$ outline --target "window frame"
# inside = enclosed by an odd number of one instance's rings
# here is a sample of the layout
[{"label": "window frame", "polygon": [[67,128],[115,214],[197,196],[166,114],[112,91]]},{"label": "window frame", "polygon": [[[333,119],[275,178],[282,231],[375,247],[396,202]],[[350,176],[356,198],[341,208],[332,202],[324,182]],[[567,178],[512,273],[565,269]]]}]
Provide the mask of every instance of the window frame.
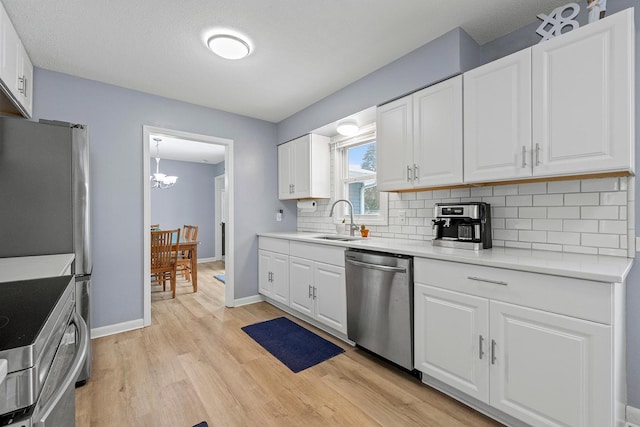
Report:
[{"label": "window frame", "polygon": [[[362,177],[352,178],[348,178],[348,149],[373,142],[377,142],[375,124],[364,127],[356,136],[346,137],[339,136],[332,138],[332,143],[334,150],[334,190],[335,200],[344,199],[348,199],[345,190],[346,185],[352,182],[359,182],[363,181]],[[354,215],[354,223],[358,225],[365,224],[366,226],[373,225],[388,225],[388,192],[379,192],[380,196],[379,203],[379,214],[375,215]],[[335,210],[333,220],[334,224],[338,225],[342,223],[343,218],[349,218],[348,206],[344,205]],[[378,185],[377,176],[377,170],[373,174],[376,180],[376,186]],[[371,179],[369,175],[366,179]]]}]

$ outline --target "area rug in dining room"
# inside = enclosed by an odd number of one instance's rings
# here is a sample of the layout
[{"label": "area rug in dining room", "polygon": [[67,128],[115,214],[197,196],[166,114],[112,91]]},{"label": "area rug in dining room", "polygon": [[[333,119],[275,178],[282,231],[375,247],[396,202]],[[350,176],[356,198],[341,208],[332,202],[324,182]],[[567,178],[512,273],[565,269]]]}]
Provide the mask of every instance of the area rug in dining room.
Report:
[{"label": "area rug in dining room", "polygon": [[331,358],[345,351],[342,348],[328,341],[285,317],[281,317],[242,327],[243,331],[295,373],[299,372]]}]

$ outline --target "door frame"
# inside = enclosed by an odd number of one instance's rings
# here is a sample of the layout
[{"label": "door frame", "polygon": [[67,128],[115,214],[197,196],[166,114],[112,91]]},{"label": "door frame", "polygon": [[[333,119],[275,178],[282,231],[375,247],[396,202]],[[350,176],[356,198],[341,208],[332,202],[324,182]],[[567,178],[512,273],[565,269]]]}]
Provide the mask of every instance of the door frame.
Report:
[{"label": "door frame", "polygon": [[149,326],[151,322],[151,295],[150,262],[150,192],[149,180],[150,172],[150,154],[149,139],[152,134],[226,146],[225,147],[225,181],[224,186],[227,196],[228,223],[226,228],[227,234],[227,248],[225,272],[226,283],[225,288],[225,306],[234,307],[234,222],[234,202],[233,191],[234,185],[233,140],[224,138],[146,125],[143,125],[142,154],[143,172],[142,176],[143,196],[143,309],[144,316],[143,321],[144,326]]},{"label": "door frame", "polygon": [[222,228],[220,225],[224,218],[229,216],[223,212],[223,208],[227,205],[222,201],[224,190],[224,175],[219,175],[214,178],[215,186],[214,184],[215,216],[215,242],[214,247],[216,260],[224,260],[226,256],[222,257]]}]

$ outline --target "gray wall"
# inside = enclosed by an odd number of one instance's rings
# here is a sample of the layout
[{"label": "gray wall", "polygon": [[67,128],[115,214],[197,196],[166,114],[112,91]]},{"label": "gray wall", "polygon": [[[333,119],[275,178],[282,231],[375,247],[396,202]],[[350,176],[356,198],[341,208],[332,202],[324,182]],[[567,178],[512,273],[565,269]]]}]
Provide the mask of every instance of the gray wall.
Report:
[{"label": "gray wall", "polygon": [[461,57],[461,45],[467,48],[470,38],[462,29],[457,28],[389,64],[373,72],[278,123],[278,141],[282,143],[354,113],[385,102],[447,78],[463,71]]},{"label": "gray wall", "polygon": [[[455,30],[426,45],[297,113],[278,124],[278,141],[283,142],[361,110],[418,89],[460,71],[464,71],[538,43],[540,37],[535,32],[541,21],[537,21],[499,39],[480,47],[461,30]],[[640,335],[640,314],[640,266],[634,264],[627,281],[627,365],[628,403],[640,409]],[[615,0],[608,3],[608,15],[633,6],[638,6],[638,0]],[[640,49],[640,38],[638,34],[640,27],[640,13],[636,10],[635,20],[636,34],[636,50]],[[579,1],[581,12],[577,19],[584,26],[586,22],[586,1]],[[636,212],[640,212],[640,183],[636,183]],[[640,54],[636,53],[636,73],[640,75]],[[640,149],[636,149],[636,164],[640,166]],[[636,100],[640,99],[640,84],[636,84]],[[636,123],[640,123],[640,108],[636,108]],[[636,219],[636,230],[640,230],[640,219]]]},{"label": "gray wall", "polygon": [[[178,182],[172,187],[168,189],[152,189],[150,195],[151,209],[151,224],[160,224],[162,228],[169,229],[181,228],[186,224],[198,226],[198,239],[200,243],[198,247],[198,259],[215,257],[215,201],[214,180],[221,168],[224,174],[224,164],[217,165],[169,160],[163,159],[160,163],[160,171],[168,175],[174,175],[179,177]],[[149,170],[155,171],[156,162],[152,157]]]},{"label": "gray wall", "polygon": [[257,294],[257,231],[295,230],[295,216],[290,210],[286,210],[283,222],[275,222],[277,209],[288,209],[277,198],[277,173],[276,126],[271,123],[58,73],[36,68],[34,79],[34,119],[47,118],[87,124],[89,128],[93,207],[92,211],[94,268],[93,273],[93,326],[100,327],[143,318],[143,199],[143,185],[147,185],[149,177],[143,177],[142,126],[148,125],[226,138],[234,140],[235,217],[235,249],[234,258],[236,299]]}]

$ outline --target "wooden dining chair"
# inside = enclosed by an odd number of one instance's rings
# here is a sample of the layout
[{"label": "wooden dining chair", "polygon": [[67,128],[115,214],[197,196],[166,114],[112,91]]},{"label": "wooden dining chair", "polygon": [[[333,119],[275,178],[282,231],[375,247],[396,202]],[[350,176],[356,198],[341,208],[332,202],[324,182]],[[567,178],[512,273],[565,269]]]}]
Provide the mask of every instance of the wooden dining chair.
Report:
[{"label": "wooden dining chair", "polygon": [[[181,274],[187,281],[191,281],[191,260],[192,254],[190,250],[188,251],[183,251],[182,250],[177,262],[178,268],[178,274]],[[192,241],[193,240],[197,240],[199,228],[198,226],[188,225],[183,225],[183,239]]]},{"label": "wooden dining chair", "polygon": [[151,231],[155,231],[160,230],[160,224],[152,224],[150,227]]},{"label": "wooden dining chair", "polygon": [[178,242],[180,238],[180,228],[173,230],[165,230],[151,231],[151,266],[152,282],[163,284],[163,290],[166,290],[166,281],[170,279],[172,294],[172,298],[175,298],[176,292],[177,264],[177,252],[171,248],[174,242]]}]

